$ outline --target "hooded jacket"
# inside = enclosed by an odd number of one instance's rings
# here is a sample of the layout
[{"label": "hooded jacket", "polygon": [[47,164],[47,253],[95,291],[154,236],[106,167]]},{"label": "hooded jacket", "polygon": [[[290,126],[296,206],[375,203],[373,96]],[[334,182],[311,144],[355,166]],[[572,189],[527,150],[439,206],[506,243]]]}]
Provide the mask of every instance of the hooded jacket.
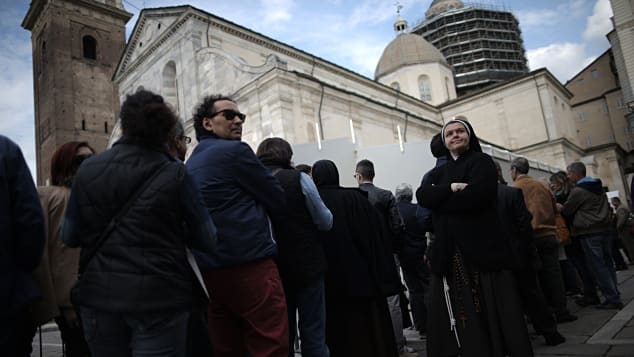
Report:
[{"label": "hooded jacket", "polygon": [[585,177],[578,181],[576,187],[572,189],[564,206],[562,213],[568,222],[572,222],[571,231],[571,236],[580,236],[599,233],[605,233],[609,231],[612,217],[612,212],[607,197],[604,192],[601,180],[590,177]]}]

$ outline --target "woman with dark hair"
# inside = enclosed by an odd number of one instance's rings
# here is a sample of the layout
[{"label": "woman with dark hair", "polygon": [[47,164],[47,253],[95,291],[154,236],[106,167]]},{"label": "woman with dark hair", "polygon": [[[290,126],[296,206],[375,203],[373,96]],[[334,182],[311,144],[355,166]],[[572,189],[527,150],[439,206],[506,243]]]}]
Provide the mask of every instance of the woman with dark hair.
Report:
[{"label": "woman with dark hair", "polygon": [[80,277],[71,293],[72,303],[80,307],[80,315],[92,356],[101,357],[140,355],[151,356],[184,356],[186,349],[187,322],[195,300],[196,279],[188,261],[186,245],[205,252],[212,252],[215,244],[215,227],[202,202],[202,198],[185,166],[169,154],[167,144],[177,119],[162,97],[148,91],[139,91],[127,97],[120,111],[121,125],[123,136],[108,150],[85,161],[81,166],[74,180],[62,230],[62,239],[68,246],[81,248],[79,267]]},{"label": "woman with dark hair", "polygon": [[326,300],[326,342],[333,357],[344,356],[397,356],[398,354],[386,297],[398,294],[401,288],[400,280],[396,273],[387,232],[379,213],[367,199],[367,193],[357,188],[346,188],[339,186],[339,174],[335,164],[328,160],[319,160],[313,166],[312,171],[313,179],[326,206],[331,212],[334,218],[332,230],[322,233],[328,269],[325,278]]},{"label": "woman with dark hair", "polygon": [[74,141],[60,145],[53,154],[51,160],[51,186],[43,186],[37,188],[45,219],[46,235],[45,249],[40,263],[34,272],[34,276],[42,292],[42,298],[30,307],[30,321],[29,330],[25,332],[24,346],[30,353],[32,341],[38,327],[54,318],[59,328],[67,356],[72,357],[89,355],[88,347],[85,341],[82,329],[74,307],[70,300],[70,291],[77,278],[77,273],[80,250],[65,246],[60,239],[61,225],[68,200],[72,183],[80,164],[95,153],[94,149],[87,143]]},{"label": "woman with dark hair", "polygon": [[509,248],[499,228],[497,212],[497,171],[492,158],[483,153],[473,129],[468,122],[461,120],[451,120],[442,127],[441,138],[448,151],[448,161],[446,165],[434,168],[429,175],[429,180],[418,189],[416,194],[419,204],[432,210],[432,220],[436,239],[429,255],[432,277],[430,292],[427,344],[427,356],[488,356],[493,357],[510,356],[514,357],[533,356],[532,349],[512,273],[506,269],[508,265]]},{"label": "woman with dark hair", "polygon": [[[278,247],[278,255],[276,260],[284,289],[288,311],[289,331],[296,331],[296,317],[299,322],[299,336],[301,340],[301,354],[305,357],[328,357],[329,353],[325,338],[325,327],[326,319],[324,291],[324,274],[326,270],[326,262],[323,245],[319,232],[331,230],[333,217],[321,199],[313,181],[309,176],[291,167],[292,150],[290,144],[282,138],[267,138],[259,145],[256,153],[263,165],[267,167],[280,182],[284,190],[286,205],[284,210],[273,213],[271,217]],[[294,334],[289,333],[289,346],[293,346]],[[294,356],[294,350],[289,348],[289,357]]]}]

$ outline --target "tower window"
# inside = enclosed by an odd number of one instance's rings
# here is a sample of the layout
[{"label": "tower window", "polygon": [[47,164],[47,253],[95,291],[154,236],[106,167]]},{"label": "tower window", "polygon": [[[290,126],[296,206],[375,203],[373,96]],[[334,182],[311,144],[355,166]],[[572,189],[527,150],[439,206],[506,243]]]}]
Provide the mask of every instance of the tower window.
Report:
[{"label": "tower window", "polygon": [[108,131],[108,122],[104,122],[104,131],[107,135]]},{"label": "tower window", "polygon": [[83,57],[89,59],[96,60],[97,48],[97,42],[94,37],[87,35],[82,38],[83,52]]},{"label": "tower window", "polygon": [[86,130],[86,124],[85,120],[82,120],[81,123],[82,130]]}]

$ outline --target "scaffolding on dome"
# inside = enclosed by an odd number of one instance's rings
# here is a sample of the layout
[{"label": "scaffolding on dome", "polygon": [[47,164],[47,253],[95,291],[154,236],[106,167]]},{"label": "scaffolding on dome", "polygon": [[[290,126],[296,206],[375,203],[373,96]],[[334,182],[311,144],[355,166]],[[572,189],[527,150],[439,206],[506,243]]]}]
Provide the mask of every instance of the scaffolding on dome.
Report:
[{"label": "scaffolding on dome", "polygon": [[465,3],[463,8],[453,8],[418,22],[412,29],[411,32],[422,36],[442,52],[449,64],[454,67],[459,96],[486,86],[508,80],[528,72],[527,62],[518,20],[505,6],[477,3]]}]

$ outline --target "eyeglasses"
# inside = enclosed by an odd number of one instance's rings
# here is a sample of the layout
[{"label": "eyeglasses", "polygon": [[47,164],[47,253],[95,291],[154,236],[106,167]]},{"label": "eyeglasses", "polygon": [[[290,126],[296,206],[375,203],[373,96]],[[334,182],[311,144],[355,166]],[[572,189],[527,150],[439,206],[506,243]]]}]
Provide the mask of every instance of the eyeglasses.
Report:
[{"label": "eyeglasses", "polygon": [[179,139],[183,141],[187,144],[190,144],[192,140],[191,137],[187,136],[180,136]]},{"label": "eyeglasses", "polygon": [[361,174],[358,173],[354,173],[353,176],[355,179]]},{"label": "eyeglasses", "polygon": [[225,118],[225,119],[230,121],[234,119],[236,116],[243,122],[245,122],[246,118],[246,114],[235,111],[231,109],[224,109],[226,110],[221,110],[212,114],[209,118],[212,118],[221,113],[222,113]]}]

